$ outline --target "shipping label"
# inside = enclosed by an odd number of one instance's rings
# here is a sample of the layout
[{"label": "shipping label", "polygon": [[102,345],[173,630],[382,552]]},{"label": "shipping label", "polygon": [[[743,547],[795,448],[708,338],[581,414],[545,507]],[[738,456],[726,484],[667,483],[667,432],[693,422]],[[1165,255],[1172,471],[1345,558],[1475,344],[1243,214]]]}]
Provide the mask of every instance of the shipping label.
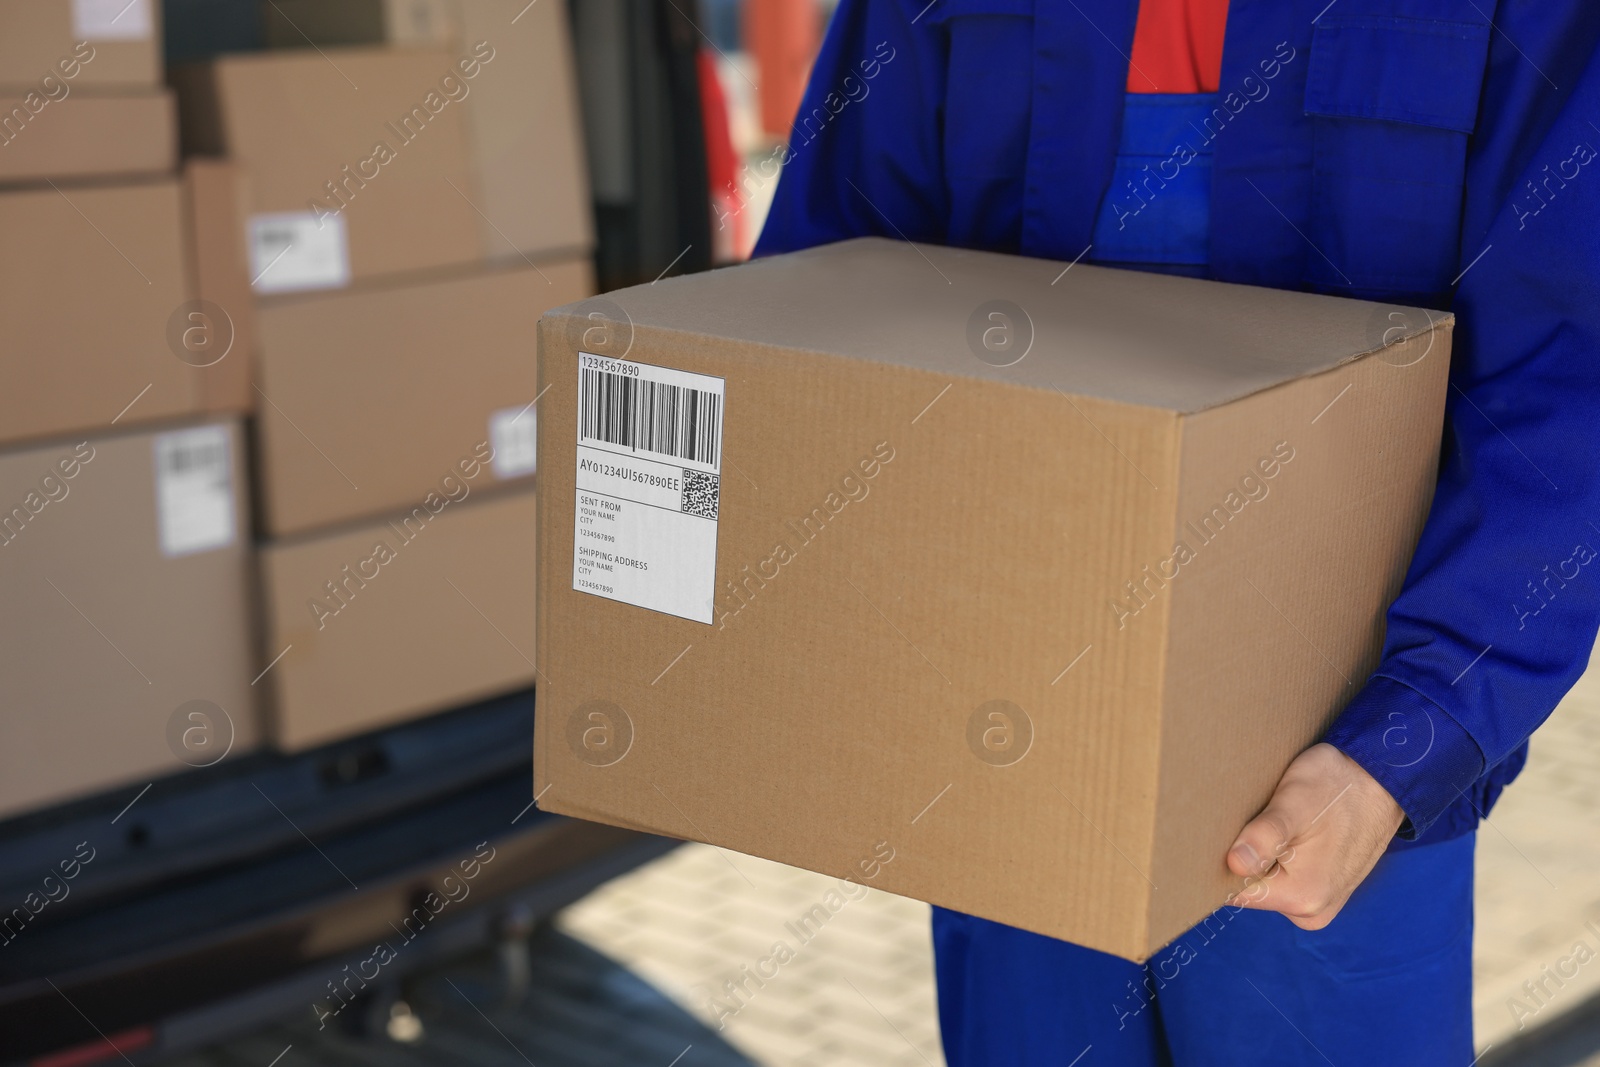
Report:
[{"label": "shipping label", "polygon": [[146,40],[152,37],[152,5],[158,0],[72,0],[74,39],[89,41],[119,41]]},{"label": "shipping label", "polygon": [[523,406],[500,409],[491,414],[489,422],[489,439],[493,449],[492,469],[498,479],[511,479],[533,474],[537,468],[537,433],[536,410],[531,403]]},{"label": "shipping label", "polygon": [[706,624],[712,624],[725,388],[724,379],[580,352],[573,589]]},{"label": "shipping label", "polygon": [[256,214],[249,219],[249,246],[253,289],[262,294],[345,287],[350,281],[348,238],[344,217],[326,212],[320,217],[308,211]]},{"label": "shipping label", "polygon": [[153,440],[159,537],[162,553],[170,558],[227,547],[235,541],[235,506],[228,432],[225,426],[207,426],[160,434]]}]

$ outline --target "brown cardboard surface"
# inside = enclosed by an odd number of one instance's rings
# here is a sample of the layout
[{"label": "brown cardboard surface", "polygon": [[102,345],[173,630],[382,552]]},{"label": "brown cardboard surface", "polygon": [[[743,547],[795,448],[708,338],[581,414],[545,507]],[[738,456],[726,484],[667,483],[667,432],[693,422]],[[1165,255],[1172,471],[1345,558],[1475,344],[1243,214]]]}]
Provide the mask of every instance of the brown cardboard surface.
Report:
[{"label": "brown cardboard surface", "polygon": [[[205,700],[223,709],[233,726],[232,756],[248,751],[260,738],[250,682],[256,673],[241,433],[235,424],[224,423],[231,459],[234,534],[230,545],[174,557],[163,553],[159,527],[154,442],[168,430],[64,441],[0,453],[0,669],[5,681],[5,714],[0,717],[0,814],[6,815],[119,786],[140,787],[154,778],[208,762],[218,750],[170,748],[169,726],[177,710],[190,701]],[[213,715],[212,736],[221,744],[225,730]],[[180,730],[207,725],[184,720]]]},{"label": "brown cardboard surface", "polygon": [[188,310],[178,344],[188,355],[199,376],[199,403],[207,412],[247,413],[253,410],[252,366],[257,339],[257,323],[244,238],[244,216],[248,193],[240,167],[225,161],[195,157],[185,162],[183,175],[187,210],[192,294],[198,304]]},{"label": "brown cardboard surface", "polygon": [[[168,90],[121,94],[100,93],[78,90],[59,102],[53,102],[23,120],[9,111],[0,115],[0,183],[106,177],[163,176],[171,173],[178,157],[175,103]],[[6,99],[0,89],[0,106]]]},{"label": "brown cardboard surface", "polygon": [[466,105],[474,166],[481,195],[483,244],[493,259],[590,248],[594,239],[585,151],[576,96],[576,78],[566,7],[559,4],[526,5],[525,0],[372,0],[335,4],[320,0],[276,0],[262,9],[269,43],[275,47],[306,48],[308,39],[321,47],[383,42],[407,45],[452,43],[463,53],[480,41],[489,43],[497,55],[476,81]]},{"label": "brown cardboard surface", "polygon": [[309,43],[321,47],[384,43],[410,45],[450,45],[461,41],[460,17],[452,0],[342,0],[337,4],[318,3],[313,0],[275,0],[262,6],[263,39],[269,48],[305,48]]},{"label": "brown cardboard surface", "polygon": [[401,512],[386,520],[262,549],[268,658],[284,653],[262,684],[270,682],[273,699],[270,723],[276,745],[288,750],[302,749],[533,683],[535,505],[531,491],[502,492],[480,499],[482,477],[462,481],[467,494],[431,513],[420,499],[414,512]]},{"label": "brown cardboard surface", "polygon": [[[262,345],[258,363],[260,496],[265,530],[275,537],[407,507],[418,501],[482,442],[491,442],[490,419],[496,412],[532,404],[536,395],[536,322],[546,308],[579,299],[594,291],[590,265],[585,259],[510,270],[490,270],[419,284],[269,302],[259,311]],[[498,467],[482,477],[496,482],[503,471]]]},{"label": "brown cardboard surface", "polygon": [[[1209,768],[1237,764],[1243,752],[1267,767],[1285,767],[1309,739],[1319,737],[1377,664],[1386,607],[1399,592],[1404,566],[1373,566],[1373,560],[1408,559],[1432,497],[1448,359],[1437,358],[1448,341],[1424,334],[1329,375],[1297,380],[1187,419],[1182,467],[1188,473],[1177,506],[1177,535],[1196,548],[1197,558],[1166,591],[1172,593],[1167,673],[1185,682],[1164,691],[1161,789],[1154,882],[1166,888],[1152,899],[1152,944],[1164,943],[1190,926],[1197,911],[1217,908],[1234,883],[1218,868],[1208,880],[1191,876],[1228,848],[1240,827],[1269,800],[1277,775],[1215,775]],[[1227,551],[1214,554],[1192,531],[1260,459],[1250,429],[1269,421],[1285,427],[1283,438],[1296,453],[1264,500],[1246,505],[1280,510],[1273,524],[1226,523]],[[1220,646],[1208,629],[1215,618],[1230,619],[1233,640]],[[1196,712],[1196,708],[1230,708],[1225,723]],[[1352,513],[1382,516],[1362,525],[1345,517]]]},{"label": "brown cardboard surface", "polygon": [[519,252],[531,254],[592,247],[594,243],[591,198],[567,6],[559,4],[526,6],[513,0],[456,0],[465,45],[487,40],[497,51],[502,67],[487,69],[468,112],[474,159],[483,200],[485,246],[493,258],[512,259]]},{"label": "brown cardboard surface", "polygon": [[[1040,260],[869,237],[753,262],[725,275],[718,271],[718,299],[705,303],[685,297],[705,282],[680,277],[628,290],[626,309],[638,322],[660,329],[718,336],[1049,389],[1181,412],[1198,411],[1292,379],[1332,368],[1379,343],[1371,324],[1387,322],[1368,302],[1329,300],[1315,294],[1220,283],[1197,288],[1191,279],[1143,273],[1131,284],[1126,273],[1079,263],[1066,273]],[[1033,351],[1011,367],[993,367],[974,358],[966,341],[967,322],[980,302],[1007,299],[1027,310],[1036,340]],[[1427,328],[1429,319],[1417,312],[1387,333],[1395,341]],[[1215,329],[1197,335],[1195,321],[1215,323]],[[946,300],[929,298],[942,285]]]},{"label": "brown cardboard surface", "polygon": [[162,52],[161,4],[155,0],[137,0],[125,14],[107,4],[98,5],[113,25],[135,28],[142,13],[150,32],[118,39],[75,22],[73,0],[0,0],[0,86],[35,86],[47,76],[66,80],[71,87],[150,88],[161,82]]},{"label": "brown cardboard surface", "polygon": [[6,254],[0,258],[0,321],[6,325],[6,343],[0,347],[0,440],[13,441],[76,431],[110,432],[114,426],[190,414],[200,409],[195,370],[176,357],[166,339],[170,320],[189,296],[181,184],[168,180],[111,187],[58,187],[0,193],[0,233],[4,233]]},{"label": "brown cardboard surface", "polygon": [[[1314,740],[1377,656],[1383,609],[1406,565],[1428,505],[1442,419],[1451,317],[1413,312],[1382,346],[1389,308],[1355,301],[1010,257],[860,240],[631,290],[548,314],[540,326],[540,700],[534,770],[543,808],[697,840],[845,877],[885,839],[897,850],[875,886],[1139,960],[1222,904],[1231,889],[1222,854],[1296,752]],[[726,393],[712,625],[574,591],[577,370],[580,337],[590,353],[722,378]],[[968,327],[993,300],[1011,301],[1032,324],[1032,348],[1012,367],[991,366],[969,349]],[[588,736],[619,738],[606,762],[584,748]],[[596,308],[623,327],[592,330]],[[1179,540],[1188,554],[1165,579]],[[1210,521],[1204,541],[1186,525]]]},{"label": "brown cardboard surface", "polygon": [[441,86],[447,77],[469,89],[493,71],[492,61],[464,82],[456,65],[466,57],[446,49],[393,50],[360,48],[227,56],[210,63],[173,68],[172,80],[180,95],[185,152],[229,157],[242,165],[249,179],[251,214],[313,211],[313,204],[346,220],[351,281],[481,261],[485,251],[468,153],[464,107],[449,100]]}]

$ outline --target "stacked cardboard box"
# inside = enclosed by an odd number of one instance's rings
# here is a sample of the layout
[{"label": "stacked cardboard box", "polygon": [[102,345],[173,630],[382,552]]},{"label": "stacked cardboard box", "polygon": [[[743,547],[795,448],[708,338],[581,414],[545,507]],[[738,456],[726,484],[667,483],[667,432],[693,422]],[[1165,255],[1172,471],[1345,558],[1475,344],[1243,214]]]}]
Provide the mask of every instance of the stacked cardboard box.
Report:
[{"label": "stacked cardboard box", "polygon": [[249,408],[249,339],[253,326],[241,244],[230,221],[237,217],[235,173],[228,165],[196,160],[183,174],[125,184],[0,188],[0,232],[6,235],[0,262],[0,319],[6,326],[7,342],[0,350],[0,442],[10,442],[218,412],[243,412]]},{"label": "stacked cardboard box", "polygon": [[[256,456],[265,616],[264,652],[272,739],[286,750],[320,744],[533,682],[532,559],[536,324],[543,310],[593,294],[586,209],[540,198],[541,161],[527,152],[515,193],[491,202],[483,192],[505,178],[471,148],[484,125],[478,113],[496,79],[512,83],[525,63],[486,41],[465,45],[453,40],[419,47],[332,47],[228,57],[176,70],[186,150],[224,154],[246,171],[249,190],[245,226],[258,312]],[[560,239],[527,235],[531,217]],[[557,155],[577,153],[575,136]]]},{"label": "stacked cardboard box", "polygon": [[159,4],[153,0],[0,0],[0,171],[0,181],[13,181],[152,174],[172,171],[176,156],[175,117],[171,94],[161,87]]},{"label": "stacked cardboard box", "polygon": [[536,323],[544,307],[589,295],[588,267],[569,263],[534,269],[488,271],[276,303],[263,308],[258,425],[259,494],[267,542],[262,551],[269,657],[284,656],[271,673],[274,737],[284,748],[297,749],[533,682],[532,566]]},{"label": "stacked cardboard box", "polygon": [[178,174],[173,100],[160,85],[158,9],[152,0],[0,0],[0,305],[6,336],[0,350],[0,662],[8,713],[0,718],[0,816],[206,763],[251,748],[260,735],[252,699],[254,640],[241,438],[234,415],[248,408],[249,286],[237,226],[237,173],[226,165],[198,160]]},{"label": "stacked cardboard box", "polygon": [[369,44],[448,48],[494,57],[482,77],[472,85],[473,101],[466,114],[468,140],[481,198],[483,239],[492,258],[584,252],[594,244],[588,176],[576,87],[576,74],[565,5],[507,0],[275,0],[261,7],[268,46],[301,49],[310,41],[323,48]]},{"label": "stacked cardboard box", "polygon": [[260,738],[251,682],[256,673],[251,605],[252,578],[245,503],[242,437],[237,421],[227,420],[104,436],[74,436],[0,453],[0,662],[6,714],[0,717],[0,817],[124,785],[131,786],[250,750]]}]

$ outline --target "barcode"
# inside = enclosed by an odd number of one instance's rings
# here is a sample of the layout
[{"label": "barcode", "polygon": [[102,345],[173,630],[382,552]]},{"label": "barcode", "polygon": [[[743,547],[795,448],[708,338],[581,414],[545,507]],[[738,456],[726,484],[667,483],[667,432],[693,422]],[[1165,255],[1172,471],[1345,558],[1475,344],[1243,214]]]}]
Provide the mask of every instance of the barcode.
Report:
[{"label": "barcode", "polygon": [[167,448],[165,465],[167,472],[176,475],[185,474],[193,470],[222,467],[225,461],[224,445],[207,443],[195,445],[177,445]]},{"label": "barcode", "polygon": [[643,449],[717,467],[722,398],[716,393],[584,368],[580,380],[580,431],[583,438],[603,441],[631,449]]},{"label": "barcode", "polygon": [[260,244],[274,247],[292,245],[296,235],[295,230],[288,228],[272,228],[262,227],[257,230],[257,239]]}]

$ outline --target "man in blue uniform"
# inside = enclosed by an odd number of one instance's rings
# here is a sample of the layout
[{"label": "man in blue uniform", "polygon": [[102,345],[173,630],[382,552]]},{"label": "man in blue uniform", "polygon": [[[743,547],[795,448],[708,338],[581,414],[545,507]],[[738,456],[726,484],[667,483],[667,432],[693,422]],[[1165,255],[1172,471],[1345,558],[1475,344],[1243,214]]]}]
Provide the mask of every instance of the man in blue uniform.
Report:
[{"label": "man in blue uniform", "polygon": [[1600,4],[1572,0],[1233,0],[1214,93],[1175,92],[1158,102],[1134,96],[1137,0],[842,0],[813,73],[758,255],[872,234],[1453,310],[1458,315],[1438,491],[1402,592],[1389,611],[1383,661],[1323,740],[1292,763],[1267,809],[1244,829],[1225,860],[1236,874],[1270,877],[1142,966],[942,909],[933,918],[942,1031],[952,1065],[1329,1063],[1467,1066],[1473,1059],[1470,1015],[1473,830],[1526,758],[1526,741],[1583,671],[1600,618],[1600,441]]}]

